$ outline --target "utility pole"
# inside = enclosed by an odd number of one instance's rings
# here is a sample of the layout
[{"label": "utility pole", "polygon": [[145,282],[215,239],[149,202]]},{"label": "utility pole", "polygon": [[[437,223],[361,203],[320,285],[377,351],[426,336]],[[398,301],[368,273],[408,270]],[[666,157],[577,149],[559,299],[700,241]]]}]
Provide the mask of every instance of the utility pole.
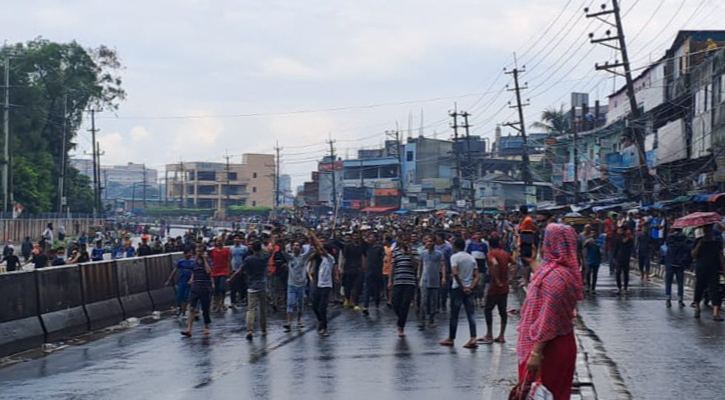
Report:
[{"label": "utility pole", "polygon": [[454,196],[454,200],[459,200],[461,196],[461,168],[460,153],[456,149],[459,140],[458,131],[459,127],[457,117],[458,119],[459,114],[457,111],[457,105],[458,104],[454,103],[454,111],[449,111],[449,116],[453,117],[453,123],[451,126],[454,131],[454,140],[453,151],[455,159],[456,168],[456,177],[454,186],[453,191]]},{"label": "utility pole", "polygon": [[518,131],[521,135],[522,139],[522,180],[526,186],[531,186],[533,182],[530,166],[530,161],[528,151],[528,146],[526,132],[526,127],[523,112],[523,107],[528,106],[528,101],[524,104],[521,100],[521,91],[529,88],[525,85],[522,87],[519,82],[519,75],[526,72],[525,70],[525,66],[519,69],[516,62],[516,57],[514,53],[515,64],[515,68],[511,71],[504,72],[509,75],[513,75],[514,81],[514,89],[507,89],[510,91],[514,91],[516,94],[516,105],[509,107],[518,109],[519,122],[509,122],[502,124],[511,127]]},{"label": "utility pole", "polygon": [[9,76],[10,66],[10,56],[6,53],[4,57],[5,98],[4,107],[4,140],[3,163],[2,181],[3,187],[3,211],[8,212],[12,211],[12,208],[10,204],[9,179],[10,162],[9,147],[10,136],[9,129],[9,113],[10,105],[9,100],[10,96],[9,89],[10,80]]},{"label": "utility pole", "polygon": [[227,210],[227,215],[229,214],[228,212],[230,205],[230,193],[231,189],[230,184],[231,180],[230,179],[230,156],[227,149],[227,151],[224,157],[226,162],[225,166],[226,174],[226,188],[225,192],[226,196],[226,205],[225,209]]},{"label": "utility pole", "polygon": [[[331,134],[328,142],[330,149],[330,157],[332,161],[331,169],[332,183],[333,207],[333,213],[335,220],[337,216],[338,207],[336,183],[336,175],[335,170],[336,158],[334,146],[335,141],[331,139]],[[361,173],[362,175],[362,168]]]},{"label": "utility pole", "polygon": [[467,166],[466,171],[470,186],[469,189],[469,200],[471,205],[471,209],[474,210],[476,209],[475,202],[475,198],[474,181],[476,177],[476,168],[473,164],[471,149],[470,136],[470,126],[468,118],[469,118],[470,114],[464,111],[459,114],[464,118],[464,124],[463,126],[465,130],[466,138]]},{"label": "utility pole", "polygon": [[164,175],[164,206],[168,208],[168,176],[169,176],[167,167],[165,167]]},{"label": "utility pole", "polygon": [[[638,150],[639,162],[639,172],[643,187],[641,191],[642,200],[644,204],[651,204],[653,199],[652,192],[653,188],[652,179],[647,168],[644,144],[645,139],[640,119],[641,115],[637,104],[623,26],[618,0],[612,0],[612,10],[606,10],[606,4],[602,4],[602,11],[590,13],[588,8],[584,9],[587,18],[595,18],[616,29],[616,36],[611,36],[610,30],[606,32],[607,37],[595,39],[593,33],[589,34],[590,42],[594,44],[600,44],[620,52],[622,59],[622,63],[617,60],[612,64],[606,61],[604,65],[595,64],[595,69],[608,71],[616,76],[624,76],[626,83],[626,87],[630,108],[631,116],[629,121],[631,136]],[[602,17],[614,15],[614,24]],[[618,68],[623,68],[623,73],[617,71]],[[610,44],[610,42],[615,40],[618,44]]]},{"label": "utility pole", "polygon": [[579,160],[578,137],[578,130],[576,114],[576,105],[572,104],[571,113],[572,117],[571,123],[573,134],[573,149],[574,157],[573,155],[574,178],[574,203],[579,203],[580,199],[579,167]]},{"label": "utility pole", "polygon": [[102,193],[107,187],[101,183],[101,169],[100,156],[105,154],[105,152],[101,152],[100,146],[100,142],[96,142],[95,154],[96,160],[98,180],[97,187],[97,199],[98,209],[101,214],[104,214],[103,205],[101,199]]},{"label": "utility pole", "polygon": [[[279,206],[279,189],[280,167],[280,151],[283,149],[279,145],[278,140],[274,149],[276,153],[275,171],[274,182],[274,195],[275,193],[274,201],[274,205],[275,215],[277,214],[277,210]],[[334,180],[333,182],[333,188],[334,186]]]},{"label": "utility pole", "polygon": [[[396,157],[397,161],[396,166],[397,171],[396,172],[400,183],[399,187],[400,193],[400,199],[404,196],[405,191],[404,180],[402,175],[401,156],[405,153],[400,151],[401,147],[401,136],[400,132],[397,128],[395,131],[387,131],[385,132],[388,139],[395,142],[394,147],[391,152],[392,153],[387,155]],[[409,126],[411,124],[409,120]],[[399,209],[401,204],[399,203]]]},{"label": "utility pole", "polygon": [[97,130],[95,127],[95,116],[96,110],[92,108],[90,111],[91,115],[91,127],[90,131],[92,135],[92,139],[91,139],[93,151],[91,153],[92,158],[93,176],[94,207],[95,212],[101,211],[98,209],[99,199],[99,195],[98,191],[99,181],[98,167],[96,153],[96,134]]},{"label": "utility pole", "polygon": [[184,162],[180,160],[181,180],[181,197],[180,208],[183,209],[185,205],[187,188],[186,187],[186,175]]},{"label": "utility pole", "polygon": [[68,95],[64,93],[63,116],[62,139],[62,144],[61,161],[59,178],[58,197],[58,213],[62,213],[66,202],[65,195],[64,184],[66,172],[66,145],[67,123],[67,109]]},{"label": "utility pole", "polygon": [[147,207],[147,171],[145,163],[143,165],[142,163],[143,177],[143,186],[142,190],[143,202],[144,211]]}]

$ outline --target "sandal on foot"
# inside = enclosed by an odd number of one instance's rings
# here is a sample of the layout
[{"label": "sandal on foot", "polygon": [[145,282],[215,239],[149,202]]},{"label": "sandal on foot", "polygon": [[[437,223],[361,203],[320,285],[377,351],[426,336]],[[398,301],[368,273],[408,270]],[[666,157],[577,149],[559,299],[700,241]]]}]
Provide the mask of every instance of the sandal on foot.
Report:
[{"label": "sandal on foot", "polygon": [[454,342],[452,340],[448,339],[443,339],[439,344],[443,346],[448,346],[450,347],[454,345]]},{"label": "sandal on foot", "polygon": [[478,348],[478,345],[475,340],[472,340],[463,345],[463,348],[470,349],[474,349]]},{"label": "sandal on foot", "polygon": [[492,341],[494,342],[497,343],[503,343],[501,344],[505,343],[505,340],[506,339],[498,337],[500,338],[496,338]]},{"label": "sandal on foot", "polygon": [[489,337],[478,338],[478,342],[484,344],[491,344],[494,342],[493,338]]},{"label": "sandal on foot", "polygon": [[192,337],[192,335],[190,331],[181,331],[180,334],[186,337]]}]

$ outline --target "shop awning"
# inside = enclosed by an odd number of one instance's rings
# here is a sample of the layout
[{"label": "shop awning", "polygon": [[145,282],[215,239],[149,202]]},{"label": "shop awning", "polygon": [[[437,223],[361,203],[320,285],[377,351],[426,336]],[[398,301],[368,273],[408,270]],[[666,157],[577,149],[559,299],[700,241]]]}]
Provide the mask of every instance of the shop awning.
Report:
[{"label": "shop awning", "polygon": [[689,202],[692,200],[692,196],[688,195],[684,195],[676,198],[671,202],[674,203],[684,203]]},{"label": "shop awning", "polygon": [[715,196],[713,195],[715,194],[702,194],[698,195],[695,195],[693,199],[692,200],[696,202],[709,202],[711,197]]},{"label": "shop awning", "polygon": [[375,213],[383,213],[392,211],[398,208],[396,207],[368,207],[361,210],[362,212]]}]

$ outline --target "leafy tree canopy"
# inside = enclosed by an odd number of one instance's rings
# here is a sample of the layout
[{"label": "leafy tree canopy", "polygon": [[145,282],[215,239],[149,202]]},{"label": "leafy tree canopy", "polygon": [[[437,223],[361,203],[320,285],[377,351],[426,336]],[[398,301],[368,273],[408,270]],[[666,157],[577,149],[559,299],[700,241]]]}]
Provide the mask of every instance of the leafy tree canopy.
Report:
[{"label": "leafy tree canopy", "polygon": [[[23,204],[28,212],[35,213],[57,211],[58,197],[58,178],[61,173],[64,147],[66,154],[65,161],[68,165],[67,153],[76,148],[78,141],[77,134],[87,111],[92,107],[100,110],[113,111],[126,96],[119,73],[123,69],[116,51],[105,46],[94,48],[85,48],[76,42],[58,43],[41,38],[26,42],[3,46],[0,52],[0,62],[10,56],[10,129],[11,137],[10,146],[12,178],[10,186],[15,203]],[[66,188],[67,204],[72,212],[91,212],[93,205],[93,198],[88,179],[69,166],[66,171]],[[64,146],[63,139],[64,124],[66,130]]]}]

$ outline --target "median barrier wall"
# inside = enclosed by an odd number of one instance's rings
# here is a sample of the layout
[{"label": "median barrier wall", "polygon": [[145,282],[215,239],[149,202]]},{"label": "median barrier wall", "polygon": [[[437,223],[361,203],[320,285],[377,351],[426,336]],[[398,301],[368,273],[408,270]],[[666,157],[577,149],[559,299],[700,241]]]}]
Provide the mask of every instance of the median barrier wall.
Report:
[{"label": "median barrier wall", "polygon": [[153,304],[150,296],[148,292],[148,283],[146,273],[145,263],[143,258],[130,258],[124,259],[116,260],[116,265],[118,281],[119,297],[124,313],[124,318],[137,317],[141,317],[153,311]]},{"label": "median barrier wall", "polygon": [[170,274],[173,268],[171,261],[172,261],[171,254],[164,254],[146,257],[144,258],[148,283],[149,294],[152,300],[155,311],[159,311],[164,310],[175,303],[175,292],[173,286],[167,286],[166,281]]},{"label": "median barrier wall", "polygon": [[44,268],[29,272],[15,272],[0,274],[0,357],[38,347],[43,343],[63,340],[82,333],[116,324],[129,317],[142,317],[155,310],[160,311],[174,303],[175,295],[173,286],[165,286],[166,279],[174,267],[173,260],[180,259],[180,253],[154,256]]},{"label": "median barrier wall", "polygon": [[95,330],[118,324],[123,320],[124,315],[119,298],[119,287],[115,261],[103,261],[99,262],[81,264],[80,269],[82,280],[82,285],[84,306],[88,317],[90,330]]},{"label": "median barrier wall", "polygon": [[80,269],[78,265],[65,266],[45,268],[35,271],[37,282],[39,313],[45,329],[45,341],[50,342],[65,339],[88,331],[88,321],[83,304]]},{"label": "median barrier wall", "polygon": [[39,317],[38,304],[38,294],[34,272],[13,272],[0,275],[0,292],[3,298],[0,302],[0,357],[2,357],[39,346],[43,343],[45,333]]}]

